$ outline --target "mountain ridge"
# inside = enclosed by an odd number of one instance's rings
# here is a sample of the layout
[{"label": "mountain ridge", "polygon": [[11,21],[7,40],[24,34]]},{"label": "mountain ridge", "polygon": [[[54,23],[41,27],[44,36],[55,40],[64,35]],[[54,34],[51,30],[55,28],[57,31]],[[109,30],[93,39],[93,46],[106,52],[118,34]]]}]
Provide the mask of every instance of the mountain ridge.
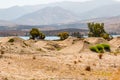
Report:
[{"label": "mountain ridge", "polygon": [[69,11],[57,6],[58,7],[48,7],[41,9],[37,11],[23,16],[15,20],[14,21],[19,24],[20,22],[20,24],[29,25],[40,25],[38,24],[44,25],[53,24],[64,23],[73,22],[77,20],[77,16],[73,13]]},{"label": "mountain ridge", "polygon": [[45,7],[58,6],[65,9],[70,11],[78,15],[80,15],[82,13],[89,11],[98,7],[99,7],[110,4],[116,3],[116,1],[110,0],[96,0],[98,1],[94,0],[90,0],[92,1],[80,2],[73,2],[69,1],[65,2],[67,1],[53,3],[47,4],[34,5],[20,6],[15,6],[8,8],[4,9],[0,9],[0,19],[3,20],[13,20],[22,16],[30,13],[33,12],[37,11],[37,10],[45,8]]}]

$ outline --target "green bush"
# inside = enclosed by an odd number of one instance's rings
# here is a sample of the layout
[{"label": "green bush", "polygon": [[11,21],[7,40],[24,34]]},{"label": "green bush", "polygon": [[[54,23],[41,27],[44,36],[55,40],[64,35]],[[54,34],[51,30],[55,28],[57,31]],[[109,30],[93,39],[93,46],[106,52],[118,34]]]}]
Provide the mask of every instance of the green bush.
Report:
[{"label": "green bush", "polygon": [[40,31],[40,30],[36,28],[31,28],[33,29],[29,32],[30,34],[30,39],[34,39],[32,40],[39,39],[45,39],[45,34]]},{"label": "green bush", "polygon": [[92,46],[91,45],[90,50],[98,53],[104,53],[104,51],[110,51],[110,45],[108,44],[96,44],[98,45]]},{"label": "green bush", "polygon": [[98,50],[100,53],[104,53],[104,48],[101,44],[97,44],[96,46]]},{"label": "green bush", "polygon": [[96,46],[93,46],[89,48],[91,49],[89,50],[99,53],[99,51],[97,47]]},{"label": "green bush", "polygon": [[39,34],[39,39],[45,39],[45,34],[41,32]]},{"label": "green bush", "polygon": [[7,42],[14,42],[14,39],[11,39]]},{"label": "green bush", "polygon": [[69,37],[69,33],[67,32],[61,32],[58,34],[58,38],[59,36],[61,40],[64,40],[68,38]]},{"label": "green bush", "polygon": [[110,51],[110,45],[108,44],[101,44],[104,48],[104,50],[109,51]]}]

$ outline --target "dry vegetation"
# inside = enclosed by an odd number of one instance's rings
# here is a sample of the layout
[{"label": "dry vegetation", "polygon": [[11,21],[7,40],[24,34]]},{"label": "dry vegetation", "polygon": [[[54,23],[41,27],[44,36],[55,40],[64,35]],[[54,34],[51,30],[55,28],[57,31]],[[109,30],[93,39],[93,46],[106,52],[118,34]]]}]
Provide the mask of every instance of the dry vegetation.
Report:
[{"label": "dry vegetation", "polygon": [[[28,40],[26,41],[21,39],[17,37],[7,37],[5,38],[1,38],[0,41],[0,50],[1,54],[0,55],[0,80],[120,80],[120,51],[120,38],[116,38],[110,41],[107,41],[101,38],[89,38],[85,39],[69,38],[63,41],[45,41],[41,40],[41,41]],[[106,43],[110,45],[111,47],[111,52],[106,52],[101,54],[90,51],[89,47],[100,43]],[[13,39],[12,41],[9,39]]]}]

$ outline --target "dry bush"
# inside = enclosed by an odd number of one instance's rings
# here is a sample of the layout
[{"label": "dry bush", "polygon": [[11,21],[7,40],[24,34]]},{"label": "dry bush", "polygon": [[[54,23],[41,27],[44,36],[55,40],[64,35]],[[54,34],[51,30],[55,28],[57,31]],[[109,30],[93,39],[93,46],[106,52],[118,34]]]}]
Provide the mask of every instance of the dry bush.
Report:
[{"label": "dry bush", "polygon": [[77,61],[74,61],[74,64],[77,64]]},{"label": "dry bush", "polygon": [[102,59],[103,55],[104,54],[100,54],[98,55],[99,59]]},{"label": "dry bush", "polygon": [[1,51],[2,56],[4,53],[4,51]]},{"label": "dry bush", "polygon": [[88,66],[84,69],[87,71],[91,71],[91,67],[89,66]]},{"label": "dry bush", "polygon": [[9,39],[8,42],[12,42],[11,43],[15,41],[14,39]]},{"label": "dry bush", "polygon": [[36,56],[33,56],[33,60],[37,59],[36,58]]}]

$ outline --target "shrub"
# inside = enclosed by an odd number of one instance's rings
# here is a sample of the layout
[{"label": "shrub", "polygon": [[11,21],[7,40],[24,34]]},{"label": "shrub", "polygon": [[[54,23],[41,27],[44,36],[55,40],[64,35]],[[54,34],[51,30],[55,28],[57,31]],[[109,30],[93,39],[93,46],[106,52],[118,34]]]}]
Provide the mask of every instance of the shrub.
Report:
[{"label": "shrub", "polygon": [[100,53],[104,53],[104,48],[101,44],[97,44],[96,46],[98,50]]},{"label": "shrub", "polygon": [[109,34],[105,33],[101,34],[100,36],[107,40],[111,40],[112,38]]},{"label": "shrub", "polygon": [[74,61],[74,64],[77,64],[77,61]]},{"label": "shrub", "polygon": [[104,48],[105,50],[110,51],[110,45],[108,44],[101,44]]},{"label": "shrub", "polygon": [[57,35],[59,36],[61,40],[64,40],[68,38],[69,37],[69,33],[67,32],[62,32]]},{"label": "shrub", "polygon": [[33,57],[34,61],[36,58],[34,55]]},{"label": "shrub", "polygon": [[92,46],[91,45],[90,50],[98,53],[104,53],[105,49],[106,51],[110,51],[110,45],[108,44],[98,44],[94,46]]},{"label": "shrub", "polygon": [[1,51],[2,56],[4,53],[4,51]]},{"label": "shrub", "polygon": [[45,34],[40,31],[40,30],[36,28],[31,28],[33,29],[29,32],[31,37],[29,38],[34,40],[37,39],[45,39]]},{"label": "shrub", "polygon": [[97,47],[96,46],[93,46],[89,48],[91,49],[89,50],[99,53],[99,51]]},{"label": "shrub", "polygon": [[84,69],[87,71],[91,71],[91,67],[89,66],[88,66]]},{"label": "shrub", "polygon": [[104,54],[100,54],[98,55],[99,59],[102,59],[103,55]]},{"label": "shrub", "polygon": [[8,43],[9,42],[14,42],[14,39],[9,39]]},{"label": "shrub", "polygon": [[71,35],[71,36],[79,38],[83,38],[83,35],[79,32],[73,32]]},{"label": "shrub", "polygon": [[40,32],[39,37],[39,39],[45,39],[45,34]]}]

